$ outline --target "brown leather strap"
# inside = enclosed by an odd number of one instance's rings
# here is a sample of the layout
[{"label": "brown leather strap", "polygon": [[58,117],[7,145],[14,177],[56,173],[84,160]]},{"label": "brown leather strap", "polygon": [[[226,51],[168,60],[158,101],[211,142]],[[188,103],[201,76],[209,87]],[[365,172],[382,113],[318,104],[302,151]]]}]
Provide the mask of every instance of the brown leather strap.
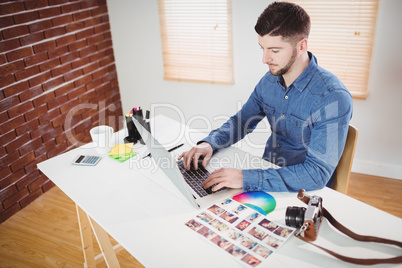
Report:
[{"label": "brown leather strap", "polygon": [[402,242],[391,240],[373,236],[366,236],[357,234],[353,232],[344,226],[340,223],[324,208],[323,209],[323,215],[333,226],[346,235],[358,241],[370,242],[374,242],[388,244],[397,246],[401,248],[402,248]]},{"label": "brown leather strap", "polygon": [[[382,238],[373,236],[366,236],[357,234],[353,232],[344,226],[340,223],[323,207],[323,216],[337,229],[341,232],[350,237],[358,241],[382,243],[392,245],[398,246],[398,247],[402,248],[402,242]],[[317,247],[331,255],[343,261],[355,264],[367,265],[384,264],[384,263],[391,264],[397,264],[402,263],[402,256],[384,259],[363,259],[353,258],[341,255],[332,251],[317,245],[311,242],[307,241],[309,243]],[[302,240],[304,239],[300,237]]]},{"label": "brown leather strap", "polygon": [[355,264],[365,265],[386,264],[397,264],[402,263],[402,256],[392,258],[384,259],[363,259],[353,258],[341,255],[332,251],[317,245],[313,243],[308,241],[309,244],[313,245],[318,248],[339,259],[343,261]]}]

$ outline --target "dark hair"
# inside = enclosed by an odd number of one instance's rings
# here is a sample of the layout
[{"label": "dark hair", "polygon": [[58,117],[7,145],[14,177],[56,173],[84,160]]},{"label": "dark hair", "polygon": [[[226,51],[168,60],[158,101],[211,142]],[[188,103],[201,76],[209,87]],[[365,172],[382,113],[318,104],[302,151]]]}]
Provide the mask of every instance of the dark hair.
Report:
[{"label": "dark hair", "polygon": [[254,30],[261,36],[267,35],[276,36],[282,36],[287,42],[297,42],[304,38],[308,38],[310,30],[310,18],[306,11],[301,7],[293,3],[285,2],[273,2],[264,10],[258,19]]}]

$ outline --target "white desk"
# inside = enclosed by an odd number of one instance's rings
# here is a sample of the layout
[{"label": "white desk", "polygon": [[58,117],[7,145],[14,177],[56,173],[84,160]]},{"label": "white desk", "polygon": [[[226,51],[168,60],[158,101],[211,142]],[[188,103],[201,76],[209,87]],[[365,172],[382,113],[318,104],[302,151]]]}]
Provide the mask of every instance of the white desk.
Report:
[{"label": "white desk", "polygon": [[[73,158],[79,154],[97,154],[90,144],[38,164],[39,169],[50,179],[95,221],[146,267],[247,267],[223,252],[183,224],[200,212],[193,208],[180,194],[161,171],[152,171],[148,160],[148,166],[137,157],[122,163],[105,156],[96,167],[83,167],[71,165]],[[323,196],[324,206],[345,226],[360,234],[372,235],[402,241],[402,220],[330,189],[326,188],[322,190],[308,193]],[[296,238],[292,238],[258,267],[352,267],[340,261]],[[401,250],[395,247],[354,241],[342,235],[324,220],[322,224],[319,237],[316,243],[342,254],[360,258],[385,258],[401,255]],[[156,138],[169,149],[180,143],[186,132],[179,123],[165,117],[159,116],[154,119]],[[283,224],[287,205],[303,206],[302,202],[297,200],[296,193],[270,193],[277,201],[275,212],[269,213],[268,218]],[[125,135],[124,131],[119,131],[115,141],[121,143]],[[144,153],[144,148],[134,145],[139,153]],[[183,146],[176,153],[180,153],[190,147]],[[190,137],[195,141],[199,138],[193,132]]]}]

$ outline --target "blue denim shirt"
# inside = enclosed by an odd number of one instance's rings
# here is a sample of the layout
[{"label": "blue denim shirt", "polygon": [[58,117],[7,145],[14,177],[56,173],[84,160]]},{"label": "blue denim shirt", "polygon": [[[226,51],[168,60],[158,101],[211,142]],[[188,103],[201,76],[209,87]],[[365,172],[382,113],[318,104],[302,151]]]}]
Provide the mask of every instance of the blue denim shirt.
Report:
[{"label": "blue denim shirt", "polygon": [[232,145],[254,130],[256,126],[264,117],[268,119],[272,132],[266,144],[263,158],[281,167],[277,168],[243,170],[243,191],[298,191],[299,189],[312,190],[320,189],[329,183],[332,185],[332,176],[343,151],[346,139],[349,124],[352,114],[352,98],[345,86],[336,76],[317,65],[317,58],[309,51],[310,63],[300,76],[286,89],[282,76],[274,76],[269,72],[260,80],[252,94],[239,112],[233,116],[219,128],[213,131],[203,141],[210,143],[214,151]]}]

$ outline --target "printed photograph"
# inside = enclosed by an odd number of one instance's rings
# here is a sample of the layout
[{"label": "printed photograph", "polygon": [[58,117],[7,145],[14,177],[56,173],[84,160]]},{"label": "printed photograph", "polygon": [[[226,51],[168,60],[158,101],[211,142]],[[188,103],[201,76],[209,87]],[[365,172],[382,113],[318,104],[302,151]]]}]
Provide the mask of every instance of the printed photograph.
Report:
[{"label": "printed photograph", "polygon": [[193,219],[184,224],[187,226],[191,229],[195,231],[199,230],[203,225],[197,222]]},{"label": "printed photograph", "polygon": [[248,254],[244,256],[241,260],[246,263],[252,267],[255,267],[261,263],[261,261],[255,257],[249,254]]},{"label": "printed photograph", "polygon": [[288,228],[279,227],[273,232],[277,235],[285,238],[288,238],[293,231],[292,230]]},{"label": "printed photograph", "polygon": [[237,258],[241,258],[242,257],[247,253],[239,247],[234,245],[229,246],[226,250],[226,251],[232,255]]},{"label": "printed photograph", "polygon": [[218,235],[216,236],[210,240],[219,247],[223,249],[224,249],[231,245],[231,243],[229,241],[222,237]]},{"label": "printed photograph", "polygon": [[245,236],[240,240],[240,244],[246,248],[251,249],[253,249],[258,243],[251,239],[251,238]]},{"label": "printed photograph", "polygon": [[270,221],[263,215],[229,198],[209,207],[200,213],[194,218],[185,223],[189,228],[200,234],[217,246],[227,252],[251,267],[256,267],[267,258],[286,241],[294,231],[294,229],[281,224]]},{"label": "printed photograph", "polygon": [[205,222],[209,223],[213,218],[212,216],[205,212],[200,213],[198,216],[197,214],[197,218],[198,218]]},{"label": "printed photograph", "polygon": [[273,222],[270,221],[266,219],[263,219],[259,224],[259,225],[272,232],[279,226]]},{"label": "printed photograph", "polygon": [[274,251],[272,251],[265,247],[260,244],[256,246],[253,251],[260,256],[264,258],[266,258]]},{"label": "printed photograph", "polygon": [[231,239],[235,241],[236,241],[244,236],[239,232],[231,228],[229,228],[222,233],[227,236]]},{"label": "printed photograph", "polygon": [[283,242],[283,241],[271,236],[269,236],[266,241],[266,244],[273,248],[277,249]]},{"label": "printed photograph", "polygon": [[205,237],[205,238],[210,239],[211,239],[217,235],[214,231],[205,226],[203,227],[199,230],[198,229],[198,233]]},{"label": "printed photograph", "polygon": [[231,213],[227,211],[227,212],[224,213],[220,215],[221,218],[230,223],[234,223],[238,218],[236,215]]},{"label": "printed photograph", "polygon": [[239,205],[236,209],[233,210],[234,213],[239,214],[246,210],[247,208],[247,207],[243,205]]},{"label": "printed photograph", "polygon": [[256,212],[257,213],[253,213],[247,217],[246,216],[246,220],[249,220],[247,221],[252,222],[257,219],[262,215],[260,214]]},{"label": "printed photograph", "polygon": [[246,229],[250,224],[251,223],[245,220],[244,220],[242,221],[237,225],[236,224],[236,228],[242,231]]},{"label": "printed photograph", "polygon": [[226,224],[221,221],[217,220],[219,219],[216,219],[212,220],[209,224],[215,228],[219,231],[223,231],[227,229],[228,228]]},{"label": "printed photograph", "polygon": [[225,210],[220,207],[216,205],[211,206],[209,209],[208,207],[208,211],[209,211],[216,215],[219,215],[225,212]]},{"label": "printed photograph", "polygon": [[268,236],[268,232],[264,229],[256,226],[257,227],[252,228],[248,233],[254,237],[260,240],[261,241],[267,237]]},{"label": "printed photograph", "polygon": [[221,203],[222,206],[226,206],[232,203],[233,201],[233,200],[229,198],[227,199],[222,202]]}]

